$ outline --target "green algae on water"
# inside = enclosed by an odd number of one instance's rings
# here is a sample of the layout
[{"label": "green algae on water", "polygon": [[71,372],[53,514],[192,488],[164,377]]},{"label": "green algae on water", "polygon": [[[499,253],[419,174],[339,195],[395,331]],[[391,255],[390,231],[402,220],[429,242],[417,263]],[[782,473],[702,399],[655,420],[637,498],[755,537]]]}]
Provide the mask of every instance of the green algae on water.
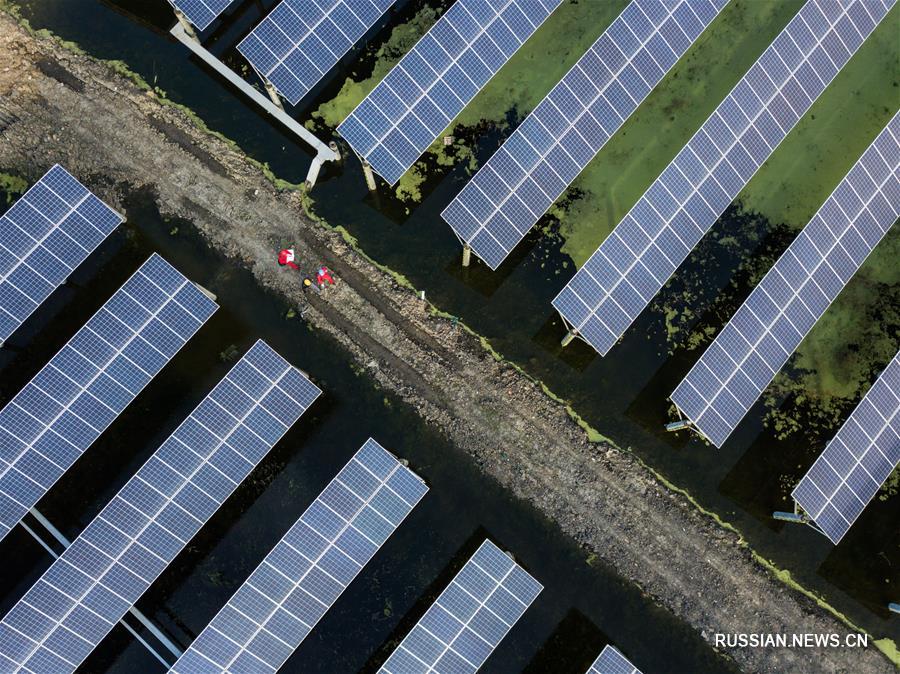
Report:
[{"label": "green algae on water", "polygon": [[6,193],[6,203],[10,204],[19,196],[27,190],[29,183],[21,177],[9,174],[0,173],[0,192]]}]

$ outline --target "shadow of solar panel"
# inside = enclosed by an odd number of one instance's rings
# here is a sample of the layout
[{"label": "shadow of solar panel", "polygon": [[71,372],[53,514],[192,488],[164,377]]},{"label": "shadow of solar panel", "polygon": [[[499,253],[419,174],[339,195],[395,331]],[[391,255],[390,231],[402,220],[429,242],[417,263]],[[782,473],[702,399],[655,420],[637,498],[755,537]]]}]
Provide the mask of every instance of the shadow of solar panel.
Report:
[{"label": "shadow of solar panel", "polygon": [[613,646],[607,645],[589,669],[587,674],[642,674],[639,670]]},{"label": "shadow of solar panel", "polygon": [[842,5],[818,0],[808,0],[707,120],[552,303],[571,329],[602,355],[606,355],[756,171],[884,17],[894,0],[886,3],[855,0]]},{"label": "shadow of solar panel", "polygon": [[320,390],[265,343],[259,340],[226,375],[0,622],[0,671],[73,672],[299,417],[320,394]]},{"label": "shadow of solar panel", "polygon": [[680,0],[674,3],[658,0],[633,0],[445,209],[441,215],[465,244],[494,271],[627,119],[719,13],[729,0]]},{"label": "shadow of solar panel", "polygon": [[792,493],[792,497],[834,544],[838,544],[843,537],[900,462],[900,353],[898,353],[883,372]]},{"label": "shadow of solar panel", "polygon": [[323,0],[317,3],[306,0],[283,0],[237,47],[263,79],[268,80],[284,98],[296,105],[381,17],[387,9],[394,4],[394,0]]},{"label": "shadow of solar panel", "polygon": [[63,168],[56,164],[0,218],[0,346],[14,332],[124,219],[97,198]]},{"label": "shadow of solar panel", "polygon": [[179,11],[199,30],[204,30],[235,0],[169,0],[170,4]]},{"label": "shadow of solar panel", "polygon": [[403,640],[379,671],[385,674],[406,674],[410,672],[435,671],[476,672],[541,591],[543,587],[507,555],[489,540],[485,540],[417,624]]},{"label": "shadow of solar panel", "polygon": [[427,492],[427,487],[421,479],[375,441],[369,439],[317,498],[179,659],[170,671],[187,674],[208,670],[242,672],[275,671],[280,668],[346,588]]},{"label": "shadow of solar panel", "polygon": [[394,185],[406,171],[561,2],[561,0],[507,0],[490,4],[479,0],[456,0],[432,28],[338,127],[338,132],[389,184]]},{"label": "shadow of solar panel", "polygon": [[135,273],[47,364],[0,412],[0,541],[9,532],[124,409],[218,308],[203,292],[155,253]]},{"label": "shadow of solar panel", "polygon": [[774,265],[672,394],[671,399],[700,432],[720,447],[874,248],[892,226],[900,213],[900,115],[898,113],[867,149],[808,224]]}]

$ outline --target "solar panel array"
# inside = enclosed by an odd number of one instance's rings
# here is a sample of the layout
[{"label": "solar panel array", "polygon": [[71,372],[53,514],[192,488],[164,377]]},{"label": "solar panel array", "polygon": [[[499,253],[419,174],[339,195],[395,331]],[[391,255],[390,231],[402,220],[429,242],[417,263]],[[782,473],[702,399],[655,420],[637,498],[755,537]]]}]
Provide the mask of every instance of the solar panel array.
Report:
[{"label": "solar panel array", "polygon": [[180,273],[155,253],[137,271],[13,399],[0,412],[0,541],[10,531],[206,321],[217,310],[217,305]]},{"label": "solar panel array", "polygon": [[427,492],[427,487],[421,479],[375,441],[370,438],[317,498],[179,659],[170,671],[186,674],[209,671],[250,672],[277,671],[306,637],[324,614]]},{"label": "solar panel array", "polygon": [[358,154],[366,158],[376,172],[392,185],[396,182],[563,0],[456,0],[430,30],[338,127],[338,131]]},{"label": "solar panel array", "polygon": [[237,46],[239,50],[261,76],[270,82],[281,95],[295,105],[350,49],[379,19],[396,0],[284,0]]},{"label": "solar panel array", "polygon": [[899,351],[863,399],[794,490],[792,497],[834,544],[838,543],[900,462],[900,353]]},{"label": "solar panel array", "polygon": [[610,645],[606,645],[601,653],[588,670],[587,674],[642,674],[630,661],[615,648]]},{"label": "solar panel array", "polygon": [[0,345],[14,332],[124,219],[91,193],[62,167],[56,164],[0,218]]},{"label": "solar panel array", "polygon": [[489,540],[485,540],[474,554],[378,671],[385,674],[407,674],[411,672],[434,672],[462,674],[472,674],[478,670],[543,588],[539,583]]},{"label": "solar panel array", "polygon": [[882,19],[895,0],[878,1],[856,0],[839,4],[830,0],[808,0],[784,29],[598,249],[552,302],[573,331],[605,356],[721,214]]},{"label": "solar panel array", "polygon": [[179,11],[195,26],[200,30],[204,30],[235,0],[169,0],[173,7]]},{"label": "solar panel array", "polygon": [[672,400],[700,432],[720,447],[884,235],[892,226],[900,213],[900,119],[899,112],[863,154],[809,223],[777,261],[672,394]]},{"label": "solar panel array", "polygon": [[153,582],[320,393],[319,389],[261,340],[254,345],[9,612],[0,623],[0,671],[73,672]]},{"label": "solar panel array", "polygon": [[462,241],[491,268],[495,270],[518,243],[647,96],[725,6],[729,0],[633,0],[445,209],[441,215]]}]

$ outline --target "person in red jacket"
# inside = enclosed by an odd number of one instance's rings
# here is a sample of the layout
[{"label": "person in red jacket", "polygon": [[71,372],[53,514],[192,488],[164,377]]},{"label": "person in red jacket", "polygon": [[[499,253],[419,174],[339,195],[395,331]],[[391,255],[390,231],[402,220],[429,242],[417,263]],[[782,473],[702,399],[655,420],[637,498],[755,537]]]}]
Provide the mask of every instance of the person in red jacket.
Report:
[{"label": "person in red jacket", "polygon": [[295,257],[293,249],[288,248],[280,251],[278,257],[278,264],[281,266],[288,266],[295,270],[299,270],[299,267],[294,262]]},{"label": "person in red jacket", "polygon": [[317,275],[317,282],[320,288],[324,287],[326,282],[330,285],[334,285],[335,282],[330,270],[327,267],[323,266],[318,269]]}]

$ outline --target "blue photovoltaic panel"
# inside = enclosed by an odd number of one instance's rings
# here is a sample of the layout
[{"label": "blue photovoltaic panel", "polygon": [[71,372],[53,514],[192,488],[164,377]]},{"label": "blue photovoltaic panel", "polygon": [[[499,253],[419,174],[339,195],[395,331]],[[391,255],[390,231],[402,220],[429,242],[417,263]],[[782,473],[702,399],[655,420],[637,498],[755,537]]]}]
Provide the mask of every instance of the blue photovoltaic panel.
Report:
[{"label": "blue photovoltaic panel", "polygon": [[277,671],[306,637],[320,619],[426,493],[428,488],[421,479],[375,441],[370,438],[325,489],[179,659],[170,671],[185,674],[212,671],[257,673]]},{"label": "blue photovoltaic panel", "polygon": [[900,212],[900,119],[899,112],[864,153],[800,234],[777,261],[672,394],[671,399],[700,432],[720,447],[884,235],[893,225]]},{"label": "blue photovoltaic panel", "polygon": [[434,672],[461,674],[475,674],[543,588],[539,583],[489,540],[485,540],[476,552],[382,666],[378,673],[399,674]]},{"label": "blue photovoltaic panel", "polygon": [[493,270],[497,267],[643,101],[718,14],[729,0],[633,0],[447,207],[441,215],[459,237]]},{"label": "blue photovoltaic panel", "polygon": [[808,0],[709,118],[552,303],[573,331],[604,356],[634,321],[767,158],[884,17],[895,1],[854,0],[839,4],[831,0]]},{"label": "blue photovoltaic panel", "polygon": [[642,674],[639,670],[613,646],[607,645],[588,670],[587,674]]},{"label": "blue photovoltaic panel", "polygon": [[9,612],[0,623],[0,670],[6,673],[28,671],[61,674],[74,671],[123,616],[321,392],[317,387],[261,340],[254,345]]},{"label": "blue photovoltaic panel", "polygon": [[270,82],[281,95],[295,105],[351,48],[378,20],[396,0],[284,0],[237,46],[239,50],[261,76]]},{"label": "blue photovoltaic panel", "polygon": [[122,411],[219,307],[191,282],[155,253],[138,270],[12,400],[0,412],[0,541],[7,534]]},{"label": "blue photovoltaic panel", "polygon": [[0,218],[0,346],[14,332],[124,219],[91,193],[62,167],[56,164]]},{"label": "blue photovoltaic panel", "polygon": [[173,7],[183,13],[190,22],[199,30],[204,30],[235,0],[169,0]]},{"label": "blue photovoltaic panel", "polygon": [[388,183],[394,184],[563,0],[457,0],[428,32],[339,126],[338,131],[358,154],[365,158]]},{"label": "blue photovoltaic panel", "polygon": [[792,493],[793,498],[834,544],[838,543],[900,462],[900,353],[898,353],[884,371]]}]

